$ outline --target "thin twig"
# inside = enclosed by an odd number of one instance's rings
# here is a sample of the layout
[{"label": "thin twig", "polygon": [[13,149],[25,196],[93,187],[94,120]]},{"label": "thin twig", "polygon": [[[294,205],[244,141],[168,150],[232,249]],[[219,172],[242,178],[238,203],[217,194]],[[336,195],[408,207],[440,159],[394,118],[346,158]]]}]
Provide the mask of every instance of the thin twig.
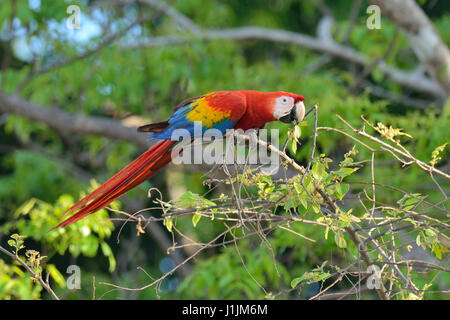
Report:
[{"label": "thin twig", "polygon": [[21,265],[31,274],[32,278],[37,279],[41,285],[52,297],[52,298],[56,300],[60,300],[58,296],[55,293],[50,286],[48,282],[44,281],[41,274],[36,273],[29,267],[27,263],[22,260],[19,256],[14,254],[10,252],[6,249],[1,246],[0,247],[0,251],[1,251],[8,256],[19,263]]}]

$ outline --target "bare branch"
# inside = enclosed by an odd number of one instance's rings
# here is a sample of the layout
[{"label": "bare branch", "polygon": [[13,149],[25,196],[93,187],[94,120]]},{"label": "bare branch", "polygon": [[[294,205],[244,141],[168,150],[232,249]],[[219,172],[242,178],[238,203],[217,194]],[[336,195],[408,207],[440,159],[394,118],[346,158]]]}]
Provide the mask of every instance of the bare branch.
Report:
[{"label": "bare branch", "polygon": [[[172,35],[155,37],[143,39],[130,44],[123,45],[122,49],[127,50],[141,48],[146,48],[175,45],[183,45],[188,44],[193,40],[202,40],[206,41],[221,40],[261,40],[291,44],[323,53],[363,66],[367,66],[370,62],[369,58],[363,54],[358,52],[351,47],[334,42],[294,32],[282,30],[259,27],[243,27],[238,28],[215,30],[216,29],[206,30],[199,34],[183,36]],[[437,97],[445,96],[445,92],[432,80],[425,76],[414,72],[405,71],[388,65],[383,61],[379,63],[378,68],[388,77],[393,81],[405,87]]]},{"label": "bare branch", "polygon": [[407,159],[416,164],[423,169],[431,173],[432,172],[445,178],[450,180],[450,175],[449,175],[422,161],[417,159],[410,154],[406,150],[401,150],[387,143],[382,141],[379,139],[368,134],[363,130],[358,130],[353,127],[346,121],[338,115],[336,116],[349,128],[354,132],[373,141],[377,143],[387,150],[394,154],[397,154]]},{"label": "bare branch", "polygon": [[434,29],[432,24],[426,15],[414,0],[370,0],[370,2],[379,6],[384,14],[386,14],[403,32],[409,40],[412,48],[420,60],[426,65],[427,69],[431,76],[442,88],[442,92],[447,95],[450,91],[450,51],[441,39]]},{"label": "bare branch", "polygon": [[[141,3],[152,7],[156,9],[161,12],[163,12],[174,20],[179,24],[194,34],[200,34],[201,30],[193,21],[186,16],[182,14],[177,10],[173,7],[161,1],[157,0],[136,0]],[[128,2],[136,2],[132,0]]]},{"label": "bare branch", "polygon": [[29,267],[27,263],[22,260],[19,256],[14,254],[10,252],[6,249],[1,246],[0,247],[0,251],[7,255],[11,258],[18,262],[21,265],[30,273],[33,278],[38,280],[42,287],[56,300],[60,300],[59,298],[54,292],[50,286],[48,282],[48,277],[46,282],[44,280],[40,274],[39,275],[37,274]]},{"label": "bare branch", "polygon": [[59,130],[62,132],[68,132],[80,134],[91,134],[103,136],[110,138],[124,140],[135,144],[143,148],[148,148],[150,143],[146,141],[146,137],[142,134],[138,134],[135,128],[126,127],[118,121],[110,119],[97,117],[91,117],[79,115],[73,115],[61,110],[53,108],[47,108],[26,100],[14,95],[10,95],[0,91],[0,113],[9,113],[19,115],[33,121],[38,121],[46,124],[52,128]]}]

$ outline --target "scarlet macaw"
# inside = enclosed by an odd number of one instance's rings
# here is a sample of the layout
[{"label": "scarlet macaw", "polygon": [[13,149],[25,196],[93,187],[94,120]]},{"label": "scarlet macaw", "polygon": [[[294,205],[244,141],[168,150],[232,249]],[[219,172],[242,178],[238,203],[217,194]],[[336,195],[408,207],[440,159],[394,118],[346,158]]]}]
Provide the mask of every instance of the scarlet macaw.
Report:
[{"label": "scarlet macaw", "polygon": [[168,121],[150,124],[138,128],[138,131],[155,133],[149,138],[162,140],[144,153],[112,177],[91,193],[66,210],[63,215],[78,211],[52,229],[67,226],[103,208],[156,173],[164,166],[171,161],[171,149],[178,141],[172,139],[172,133],[177,129],[187,129],[195,139],[194,122],[201,122],[203,131],[213,128],[219,130],[224,134],[227,129],[240,129],[244,130],[261,128],[268,122],[279,120],[286,123],[302,120],[305,114],[304,99],[301,95],[281,91],[273,92],[245,91],[217,91],[185,100],[178,105],[174,113]]}]

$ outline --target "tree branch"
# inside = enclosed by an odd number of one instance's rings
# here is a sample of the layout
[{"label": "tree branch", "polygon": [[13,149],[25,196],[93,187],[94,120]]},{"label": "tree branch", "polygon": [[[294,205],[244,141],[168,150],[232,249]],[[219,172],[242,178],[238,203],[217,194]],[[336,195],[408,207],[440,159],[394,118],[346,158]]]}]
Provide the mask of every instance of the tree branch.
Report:
[{"label": "tree branch", "polygon": [[[368,253],[366,245],[362,242],[359,236],[351,225],[347,227],[346,226],[345,230],[358,249],[364,262],[369,266],[373,264],[373,262]],[[306,169],[302,166],[298,165],[295,161],[286,154],[277,148],[270,144],[257,138],[256,142],[262,146],[277,154],[297,171],[302,175],[306,175]],[[330,214],[334,214],[334,212],[338,212],[339,208],[323,189],[323,188],[318,182],[313,179],[312,182],[314,186],[315,191],[319,194],[325,203],[329,206],[330,210]],[[384,300],[388,300],[384,287],[380,286],[377,290],[380,299]],[[235,135],[247,140],[250,137],[238,134],[236,131]]]},{"label": "tree branch", "polygon": [[43,288],[56,300],[60,300],[59,298],[52,289],[49,284],[47,280],[47,282],[43,280],[41,275],[36,274],[28,265],[27,263],[22,260],[19,256],[14,254],[10,252],[6,249],[1,246],[0,247],[0,251],[7,255],[14,260],[15,260],[21,265],[31,274],[33,278],[38,280]]},{"label": "tree branch", "polygon": [[441,88],[442,92],[447,95],[450,91],[450,52],[434,29],[432,24],[426,15],[414,0],[369,0],[369,2],[379,6],[384,14],[401,29],[410,42],[412,48],[418,57],[426,66],[429,73],[434,80]]},{"label": "tree branch", "polygon": [[[434,173],[438,175],[447,179],[450,179],[450,175],[416,158],[410,154],[405,150],[401,150],[387,143],[382,141],[379,139],[368,134],[363,130],[359,130],[353,127],[346,121],[338,115],[336,115],[345,125],[355,133],[362,136],[367,138],[377,143],[385,149],[389,151],[393,154],[397,154],[407,159],[412,163],[414,163],[426,171],[430,173]],[[368,122],[362,117],[362,118],[368,125]]]},{"label": "tree branch", "polygon": [[17,96],[4,93],[0,91],[0,113],[9,113],[19,115],[33,121],[38,121],[46,124],[51,128],[65,132],[81,134],[92,134],[106,137],[114,139],[121,139],[135,144],[142,148],[148,148],[151,144],[146,141],[146,136],[138,133],[135,128],[125,127],[120,121],[98,117],[92,117],[80,115],[74,115],[58,109],[52,108],[47,108],[21,98]]},{"label": "tree branch", "polygon": [[[240,28],[220,29],[208,29],[201,32],[184,36],[173,35],[161,36],[143,39],[121,46],[125,50],[175,45],[184,45],[189,43],[193,40],[202,40],[206,41],[221,40],[260,40],[291,44],[323,53],[363,66],[370,65],[370,58],[348,46],[340,44],[332,40],[328,37],[314,37],[294,32],[282,30],[259,27],[238,27]],[[423,75],[389,66],[383,61],[379,63],[378,68],[389,78],[393,81],[405,87],[437,97],[441,97],[446,96],[446,92],[433,80]]]}]

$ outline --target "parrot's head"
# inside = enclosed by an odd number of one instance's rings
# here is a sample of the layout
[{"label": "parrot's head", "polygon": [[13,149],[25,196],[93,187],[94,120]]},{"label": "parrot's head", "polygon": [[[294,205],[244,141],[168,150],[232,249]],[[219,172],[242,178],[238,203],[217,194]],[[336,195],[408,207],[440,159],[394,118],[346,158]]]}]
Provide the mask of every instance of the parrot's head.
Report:
[{"label": "parrot's head", "polygon": [[285,123],[298,122],[302,121],[305,115],[305,108],[304,101],[305,101],[304,97],[300,95],[287,92],[281,92],[274,98],[274,103],[273,114],[274,118]]}]

